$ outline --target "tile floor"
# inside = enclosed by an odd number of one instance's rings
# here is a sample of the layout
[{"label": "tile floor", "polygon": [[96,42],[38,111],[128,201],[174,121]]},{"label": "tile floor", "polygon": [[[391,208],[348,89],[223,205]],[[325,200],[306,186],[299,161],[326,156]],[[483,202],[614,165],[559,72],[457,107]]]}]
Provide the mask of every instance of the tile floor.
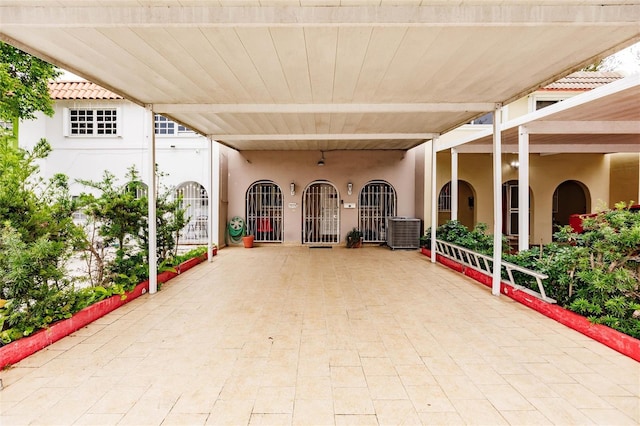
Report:
[{"label": "tile floor", "polygon": [[393,251],[375,246],[356,250],[278,246],[263,246],[252,249],[228,248],[220,251],[212,263],[203,264],[163,286],[159,293],[142,297],[1,373],[4,388],[0,392],[0,425],[36,424],[49,425],[309,425],[576,424],[632,425],[640,423],[640,364],[503,296],[491,297],[489,289],[441,266],[432,264],[416,251]]}]

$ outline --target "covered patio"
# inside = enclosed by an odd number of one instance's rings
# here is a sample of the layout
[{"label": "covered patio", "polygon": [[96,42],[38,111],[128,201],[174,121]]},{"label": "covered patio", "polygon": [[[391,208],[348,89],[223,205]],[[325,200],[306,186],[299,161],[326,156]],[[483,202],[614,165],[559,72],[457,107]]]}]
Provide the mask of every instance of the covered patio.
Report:
[{"label": "covered patio", "polygon": [[252,249],[230,248],[220,251],[212,263],[202,264],[164,285],[156,294],[143,296],[1,373],[4,388],[0,393],[0,422],[4,425],[33,424],[255,425],[507,424],[639,424],[640,364],[505,297],[492,297],[489,289],[463,276],[433,263],[416,251],[393,251],[375,246],[356,250],[277,246],[263,246]]}]

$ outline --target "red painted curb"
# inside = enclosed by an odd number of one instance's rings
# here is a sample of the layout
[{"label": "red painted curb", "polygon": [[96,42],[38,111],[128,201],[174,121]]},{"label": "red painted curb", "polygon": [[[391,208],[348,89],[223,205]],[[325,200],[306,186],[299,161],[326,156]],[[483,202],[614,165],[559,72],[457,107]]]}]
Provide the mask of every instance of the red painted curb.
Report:
[{"label": "red painted curb", "polygon": [[[585,317],[557,305],[548,303],[517,289],[505,282],[501,282],[501,293],[522,304],[611,348],[635,360],[640,362],[640,340],[601,324],[593,324]],[[492,285],[492,277],[474,269],[466,267],[450,259],[437,255],[437,261],[489,287]],[[431,254],[430,250],[422,248],[421,253],[427,256]]]},{"label": "red painted curb", "polygon": [[[46,329],[42,329],[33,334],[0,347],[0,369],[17,362],[63,338],[83,327],[144,294],[148,291],[149,281],[145,280],[139,284],[130,292],[126,294],[126,298],[116,295],[91,305],[74,314],[71,318],[56,322]],[[202,262],[208,258],[206,252],[204,255],[191,259],[178,265],[177,269],[183,272]],[[179,273],[164,272],[158,275],[158,282],[165,282],[175,277]],[[183,264],[188,264],[185,270]],[[212,253],[216,254],[217,250]]]}]

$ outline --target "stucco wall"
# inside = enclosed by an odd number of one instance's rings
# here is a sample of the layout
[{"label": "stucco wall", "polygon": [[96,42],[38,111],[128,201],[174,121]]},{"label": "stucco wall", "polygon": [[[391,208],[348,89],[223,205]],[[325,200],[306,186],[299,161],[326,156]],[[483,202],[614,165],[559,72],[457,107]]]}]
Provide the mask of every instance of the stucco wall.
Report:
[{"label": "stucco wall", "polygon": [[[92,180],[100,180],[105,170],[111,171],[118,179],[123,180],[128,168],[134,165],[144,182],[148,181],[148,168],[147,142],[144,137],[145,110],[139,106],[127,101],[82,101],[70,102],[60,101],[55,104],[55,114],[50,118],[38,113],[38,119],[25,121],[20,124],[20,146],[29,149],[41,138],[46,138],[51,145],[53,150],[41,167],[42,176],[48,178],[57,173],[64,173],[70,177],[72,195],[76,195],[88,189],[74,181],[77,179]],[[195,181],[207,187],[207,156],[208,144],[207,139],[194,133],[188,133],[175,136],[156,135],[156,162],[160,171],[167,175],[162,180],[163,185],[174,187],[184,182]],[[118,124],[121,128],[119,136],[102,136],[98,137],[64,136],[64,124],[63,111],[64,107],[93,108],[120,108]]]},{"label": "stucco wall", "polygon": [[[574,180],[580,182],[588,189],[587,200],[587,211],[592,212],[607,202],[609,194],[609,161],[606,155],[598,154],[563,154],[542,156],[534,154],[530,155],[530,181],[532,217],[530,242],[534,244],[552,242],[552,218],[553,194],[558,185],[567,180]],[[489,225],[490,232],[493,232],[493,197],[492,158],[490,154],[459,154],[459,179],[468,182],[473,188],[476,194],[475,199],[476,222],[482,222]],[[451,172],[450,153],[441,151],[438,155],[438,167],[437,188],[438,192],[450,180]],[[509,165],[514,154],[504,154],[502,164],[503,183],[518,178],[518,171]]]},{"label": "stucco wall", "polygon": [[[398,151],[329,151],[324,153],[325,166],[321,167],[316,165],[321,156],[320,151],[247,151],[243,152],[229,151],[229,163],[228,178],[229,192],[228,217],[238,216],[245,217],[245,200],[246,192],[250,185],[259,180],[270,180],[279,185],[283,193],[284,215],[284,243],[299,244],[302,240],[302,198],[305,188],[314,181],[327,180],[337,188],[340,200],[340,232],[339,239],[343,243],[346,233],[352,228],[358,226],[358,209],[345,209],[342,203],[357,203],[359,192],[366,183],[372,180],[385,180],[394,187],[397,195],[397,212],[399,216],[415,217],[415,153]],[[353,195],[347,195],[347,182],[353,183]],[[290,182],[295,182],[295,196],[290,194]]]},{"label": "stucco wall", "polygon": [[630,153],[628,154],[613,154],[609,155],[611,168],[610,173],[611,184],[609,202],[609,206],[612,207],[617,203],[621,201],[628,203],[633,200],[636,203],[640,203],[640,154],[636,153]]}]

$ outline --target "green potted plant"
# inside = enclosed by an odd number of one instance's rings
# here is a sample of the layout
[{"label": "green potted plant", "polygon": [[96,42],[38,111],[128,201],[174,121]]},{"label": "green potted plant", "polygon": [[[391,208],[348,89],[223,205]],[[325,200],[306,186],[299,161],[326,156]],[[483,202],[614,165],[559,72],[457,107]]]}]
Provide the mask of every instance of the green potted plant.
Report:
[{"label": "green potted plant", "polygon": [[349,248],[360,248],[362,245],[363,233],[358,229],[354,227],[352,230],[347,233],[346,238],[346,247]]}]

